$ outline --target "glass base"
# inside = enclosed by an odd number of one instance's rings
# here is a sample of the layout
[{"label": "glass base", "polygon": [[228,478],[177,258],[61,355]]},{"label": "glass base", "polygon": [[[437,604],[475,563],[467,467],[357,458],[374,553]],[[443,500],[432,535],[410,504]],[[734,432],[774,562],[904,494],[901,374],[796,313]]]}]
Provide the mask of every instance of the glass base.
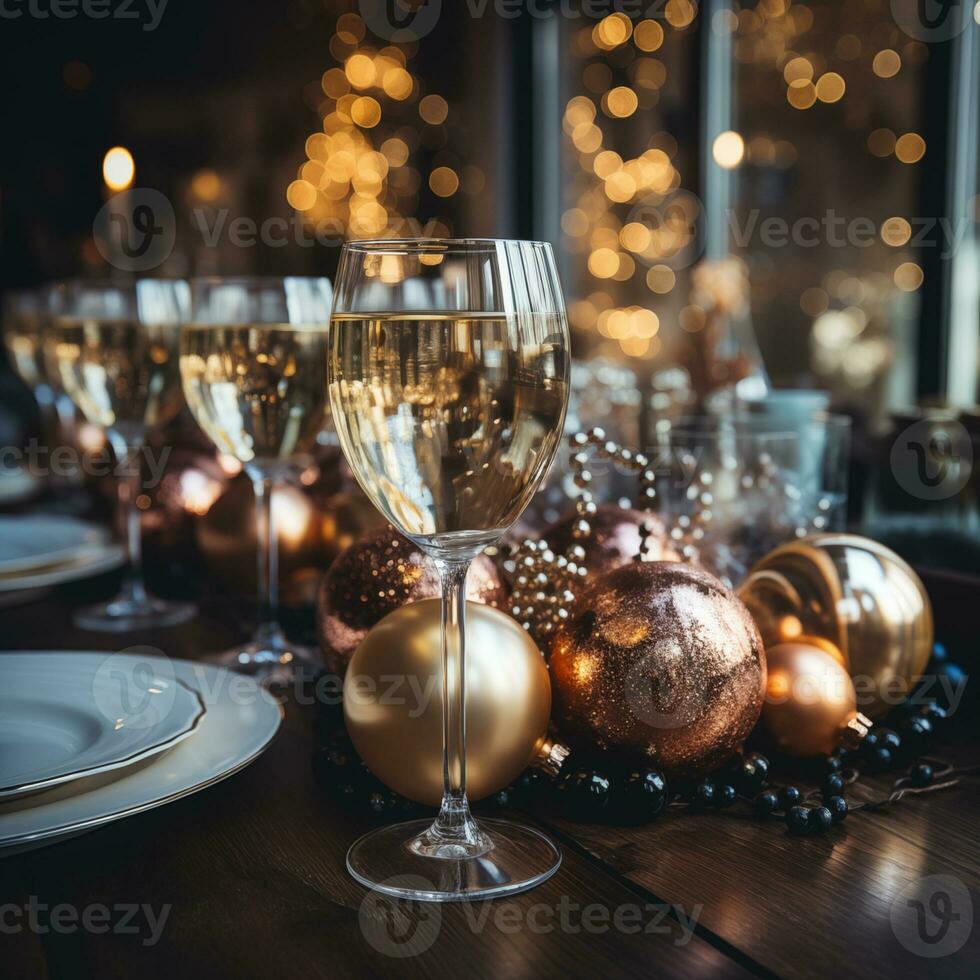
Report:
[{"label": "glass base", "polygon": [[319,650],[289,641],[280,630],[265,632],[260,632],[256,638],[245,644],[206,658],[207,662],[228,668],[254,677],[267,686],[273,686],[291,683],[297,674],[309,669],[323,670],[323,661]]},{"label": "glass base", "polygon": [[482,845],[474,856],[427,857],[429,832],[432,825],[430,820],[416,820],[379,829],[362,837],[353,844],[347,854],[347,869],[356,880],[370,889],[401,899],[436,902],[479,900],[516,894],[544,882],[557,871],[561,863],[561,852],[547,837],[532,828],[502,820],[480,820],[478,826]]},{"label": "glass base", "polygon": [[197,613],[197,606],[191,602],[176,602],[149,596],[139,600],[126,596],[118,596],[108,602],[80,609],[72,617],[74,625],[79,629],[110,633],[137,632],[175,626],[192,619]]}]

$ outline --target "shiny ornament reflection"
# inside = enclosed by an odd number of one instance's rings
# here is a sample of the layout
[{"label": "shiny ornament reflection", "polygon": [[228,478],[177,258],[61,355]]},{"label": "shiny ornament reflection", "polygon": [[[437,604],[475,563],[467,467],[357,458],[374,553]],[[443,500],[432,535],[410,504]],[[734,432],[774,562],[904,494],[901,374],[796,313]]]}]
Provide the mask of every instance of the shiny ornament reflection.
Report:
[{"label": "shiny ornament reflection", "polygon": [[761,639],[748,610],[722,583],[701,569],[675,562],[633,563],[607,574],[578,598],[568,623],[555,637],[550,664],[556,705],[555,720],[563,736],[592,748],[637,756],[663,770],[668,778],[701,775],[722,763],[743,743],[758,719],[765,691],[766,665]]},{"label": "shiny ornament reflection", "polygon": [[[443,797],[441,604],[439,599],[423,599],[396,610],[371,629],[353,655],[344,682],[344,711],[347,728],[356,749],[370,770],[390,788],[416,802],[437,806]],[[528,635],[510,617],[484,604],[467,603],[466,666],[467,790],[470,800],[478,800],[510,784],[544,747],[551,706],[550,681],[542,656]]]},{"label": "shiny ornament reflection", "polygon": [[933,644],[933,623],[930,601],[920,580],[907,563],[885,546],[858,535],[820,534],[780,546],[756,564],[738,592],[753,613],[767,648],[806,635],[817,637],[837,647],[857,690],[857,706],[873,719],[881,716],[907,696],[913,683],[926,667]]},{"label": "shiny ornament reflection", "polygon": [[[439,596],[441,591],[438,573],[432,562],[413,544],[390,525],[385,524],[351,545],[337,557],[322,580],[317,596],[317,636],[329,668],[336,673],[343,673],[349,660],[370,629],[388,614],[409,603]],[[499,607],[506,604],[507,590],[493,561],[485,555],[478,555],[472,563],[467,579],[467,598]]]}]

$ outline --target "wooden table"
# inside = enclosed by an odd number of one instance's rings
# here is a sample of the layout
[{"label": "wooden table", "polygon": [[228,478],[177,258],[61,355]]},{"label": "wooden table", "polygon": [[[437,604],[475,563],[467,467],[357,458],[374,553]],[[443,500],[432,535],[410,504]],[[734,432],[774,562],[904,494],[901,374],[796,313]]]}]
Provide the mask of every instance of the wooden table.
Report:
[{"label": "wooden table", "polygon": [[[545,826],[561,843],[565,861],[553,879],[530,893],[493,903],[421,907],[387,931],[377,929],[373,898],[346,875],[343,858],[349,843],[370,825],[315,784],[311,767],[312,710],[290,703],[282,731],[265,754],[241,774],[192,797],[47,848],[0,859],[0,978],[122,977],[589,977],[760,976],[881,978],[980,976],[980,927],[955,954],[935,959],[917,954],[932,948],[903,927],[892,928],[892,910],[919,880],[937,874],[964,885],[973,899],[969,910],[956,895],[954,909],[975,919],[980,909],[980,844],[977,832],[980,779],[969,777],[956,789],[901,803],[887,812],[857,814],[824,838],[791,839],[779,824],[760,824],[728,812],[694,817],[675,810],[645,827],[623,829],[521,815]],[[193,658],[228,645],[240,635],[235,611],[220,608],[181,628],[121,641],[75,632],[68,623],[72,606],[112,588],[105,580],[0,615],[2,648],[119,649],[145,641],[173,656]],[[142,906],[126,931],[11,931],[4,908],[26,909],[31,902],[50,908],[64,902],[74,908]],[[964,765],[980,759],[980,739],[962,723],[946,753]],[[152,925],[168,909],[157,942],[151,945]]]}]

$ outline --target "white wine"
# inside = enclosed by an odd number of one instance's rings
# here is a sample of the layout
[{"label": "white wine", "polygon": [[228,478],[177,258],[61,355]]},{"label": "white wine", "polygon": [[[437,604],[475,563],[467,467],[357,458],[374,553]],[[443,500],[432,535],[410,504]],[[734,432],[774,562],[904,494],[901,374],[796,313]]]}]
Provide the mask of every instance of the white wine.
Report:
[{"label": "white wine", "polygon": [[246,325],[189,324],[183,328],[180,352],[180,370],[187,403],[200,426],[221,451],[234,456],[242,462],[270,465],[311,449],[327,418],[327,333],[325,325],[263,324]]},{"label": "white wine", "polygon": [[175,417],[181,405],[177,352],[180,327],[176,324],[148,325],[133,319],[121,320],[55,317],[45,335],[45,358],[56,366],[61,386],[91,423],[107,429],[115,429],[126,437],[134,437]]},{"label": "white wine", "polygon": [[425,546],[471,552],[495,540],[520,515],[552,461],[560,439],[566,404],[569,368],[563,319],[560,314],[438,313],[334,314],[330,330],[330,391],[334,420],[345,453],[362,485],[375,504],[396,526]]},{"label": "white wine", "polygon": [[45,365],[42,344],[41,319],[38,314],[21,311],[11,311],[5,316],[4,329],[4,340],[13,369],[32,390],[45,381]]}]

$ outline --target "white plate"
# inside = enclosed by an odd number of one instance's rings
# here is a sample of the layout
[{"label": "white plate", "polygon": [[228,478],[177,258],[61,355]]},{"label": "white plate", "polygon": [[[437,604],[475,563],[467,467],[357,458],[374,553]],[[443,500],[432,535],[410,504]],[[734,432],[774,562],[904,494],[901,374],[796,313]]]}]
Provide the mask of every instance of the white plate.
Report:
[{"label": "white plate", "polygon": [[[0,575],[0,594],[11,594],[29,590],[52,588],[57,585],[92,577],[117,568],[126,561],[125,549],[120,545],[106,543],[89,549],[76,560],[54,565],[41,570],[11,575]],[[17,600],[12,594],[9,602],[4,602],[0,605],[16,604]]]},{"label": "white plate", "polygon": [[201,697],[175,679],[169,665],[165,674],[154,673],[153,664],[131,675],[119,674],[113,653],[92,657],[39,652],[0,655],[0,801],[31,794],[54,786],[137,763],[170,748],[191,735],[205,711]]},{"label": "white plate", "polygon": [[8,576],[37,571],[56,565],[79,560],[94,549],[103,547],[107,540],[107,533],[103,528],[71,517],[55,515],[0,516],[0,576]]},{"label": "white plate", "polygon": [[[214,784],[245,767],[266,748],[278,730],[283,715],[279,703],[253,679],[217,667],[164,658],[121,653],[111,655],[111,668],[121,677],[135,676],[141,665],[149,665],[155,674],[165,675],[169,669],[175,678],[199,693],[207,709],[194,735],[169,751],[144,763],[67,786],[58,787],[29,797],[0,804],[0,848],[7,853],[55,841],[167,803]],[[46,653],[51,657],[93,658],[104,664],[106,653]]]}]

